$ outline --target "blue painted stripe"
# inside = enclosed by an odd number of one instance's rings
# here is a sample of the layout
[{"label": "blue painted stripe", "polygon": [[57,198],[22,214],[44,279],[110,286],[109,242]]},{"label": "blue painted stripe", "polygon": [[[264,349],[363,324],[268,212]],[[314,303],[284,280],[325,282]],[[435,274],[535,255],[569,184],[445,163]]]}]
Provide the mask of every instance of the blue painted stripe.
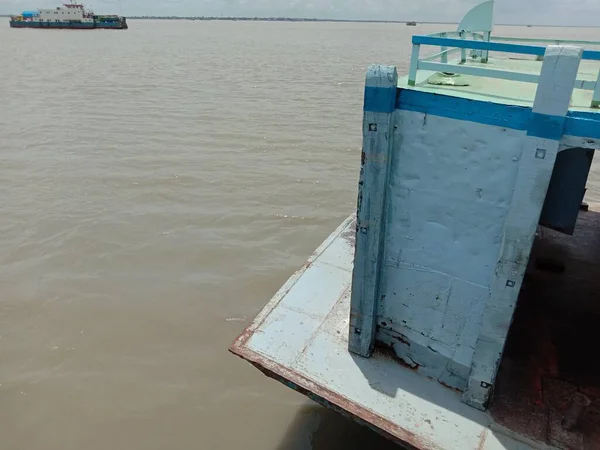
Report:
[{"label": "blue painted stripe", "polygon": [[444,46],[453,47],[495,51],[521,54],[540,55],[544,55],[546,47],[514,44],[495,43],[493,42],[446,38],[442,38],[426,36],[413,36],[412,40],[414,44]]},{"label": "blue painted stripe", "polygon": [[455,97],[406,89],[400,89],[395,103],[397,109],[413,111],[431,115],[525,131],[530,135],[547,139],[560,140],[563,135],[600,139],[600,113],[570,111],[566,118],[544,115],[533,113],[530,107],[516,106]]},{"label": "blue painted stripe", "polygon": [[54,22],[32,21],[11,21],[10,23],[12,27],[19,28],[51,28],[72,29],[70,28],[81,29],[93,28],[95,27],[94,23],[88,22]]},{"label": "blue painted stripe", "polygon": [[545,139],[558,140],[562,139],[566,117],[562,117],[530,112],[530,120],[528,128],[528,135]]},{"label": "blue painted stripe", "polygon": [[386,113],[392,113],[396,108],[396,101],[398,89],[394,86],[390,87],[380,87],[366,86],[364,93],[364,111]]},{"label": "blue painted stripe", "polygon": [[571,117],[575,118],[580,119],[599,120],[598,119],[600,112],[578,111],[570,111],[567,113],[567,117]]},{"label": "blue painted stripe", "polygon": [[413,90],[401,89],[395,106],[399,109],[408,110],[450,118],[515,129],[526,130],[531,112],[528,107],[502,105],[497,103],[486,102],[437,94],[427,93]]},{"label": "blue painted stripe", "polygon": [[[543,56],[546,50],[545,46],[538,46],[481,41],[461,39],[446,38],[429,36],[421,36],[417,35],[412,37],[412,44],[440,46],[463,48],[481,50],[504,52],[510,53]],[[592,50],[583,50],[582,59],[589,60],[600,60],[600,51]]]},{"label": "blue painted stripe", "polygon": [[572,111],[568,113],[565,123],[564,132],[565,135],[589,138],[600,139],[600,122],[598,117],[593,118],[590,116],[597,116],[597,114],[593,113]]}]

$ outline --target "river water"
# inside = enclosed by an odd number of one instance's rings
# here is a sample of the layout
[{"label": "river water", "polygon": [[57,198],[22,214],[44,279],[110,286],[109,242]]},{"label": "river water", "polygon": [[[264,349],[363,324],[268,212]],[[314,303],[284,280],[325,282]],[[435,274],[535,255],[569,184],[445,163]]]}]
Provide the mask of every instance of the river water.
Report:
[{"label": "river water", "polygon": [[[212,449],[356,449],[393,447],[374,433],[313,404],[227,352],[228,346],[276,291],[355,206],[361,142],[362,94],[366,66],[374,62],[396,64],[401,73],[407,70],[411,35],[450,28],[442,25],[407,26],[396,24],[131,21],[128,31],[65,31],[0,29],[0,262],[0,446],[1,450]],[[589,39],[598,38],[598,29],[498,27],[496,34]],[[600,200],[600,174],[596,169],[588,185],[591,200]]]}]

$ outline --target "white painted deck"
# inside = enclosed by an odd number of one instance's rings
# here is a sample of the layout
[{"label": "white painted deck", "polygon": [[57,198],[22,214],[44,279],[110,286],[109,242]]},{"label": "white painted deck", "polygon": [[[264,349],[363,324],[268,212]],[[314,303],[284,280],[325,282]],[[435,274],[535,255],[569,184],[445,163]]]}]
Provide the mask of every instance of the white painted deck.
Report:
[{"label": "white painted deck", "polygon": [[512,432],[494,423],[489,414],[470,407],[461,402],[460,394],[414,372],[383,351],[378,349],[369,359],[348,353],[348,322],[350,306],[350,290],[354,244],[355,222],[352,216],[340,226],[316,252],[306,266],[289,280],[232,346],[231,351],[256,365],[260,370],[318,401],[353,416],[399,442],[407,443],[419,449],[518,450],[552,448],[542,443],[515,438]]},{"label": "white painted deck", "polygon": [[[490,78],[461,74],[460,79],[469,83],[469,86],[444,86],[428,84],[426,80],[437,72],[429,70],[418,70],[415,86],[408,86],[408,75],[398,79],[398,87],[425,92],[444,94],[457,97],[510,105],[532,107],[538,84],[527,82],[504,79]],[[542,67],[542,61],[537,61],[534,56],[518,55],[510,57],[505,54],[497,53],[490,57],[488,63],[482,63],[478,60],[468,58],[466,64],[460,66],[484,69],[497,70],[534,75],[539,75]],[[593,95],[593,90],[574,89],[570,109],[576,111],[584,111],[600,113],[599,109],[590,107]],[[580,63],[577,80],[595,83],[600,69],[600,62],[584,60]],[[458,60],[452,63],[458,66]]]}]

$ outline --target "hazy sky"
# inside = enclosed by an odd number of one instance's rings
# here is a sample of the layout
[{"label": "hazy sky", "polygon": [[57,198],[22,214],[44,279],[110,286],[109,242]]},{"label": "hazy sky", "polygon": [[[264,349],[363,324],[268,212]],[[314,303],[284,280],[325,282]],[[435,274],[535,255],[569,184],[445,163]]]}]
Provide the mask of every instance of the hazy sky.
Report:
[{"label": "hazy sky", "polygon": [[[482,0],[304,0],[84,0],[85,6],[91,6],[98,13],[120,13],[122,8],[124,15],[177,15],[282,16],[354,19],[380,19],[457,22],[471,6],[478,4]],[[600,0],[496,0],[495,23],[569,24],[574,25],[593,25],[600,26]],[[0,0],[0,13],[17,13],[25,10],[57,6],[62,0]]]}]

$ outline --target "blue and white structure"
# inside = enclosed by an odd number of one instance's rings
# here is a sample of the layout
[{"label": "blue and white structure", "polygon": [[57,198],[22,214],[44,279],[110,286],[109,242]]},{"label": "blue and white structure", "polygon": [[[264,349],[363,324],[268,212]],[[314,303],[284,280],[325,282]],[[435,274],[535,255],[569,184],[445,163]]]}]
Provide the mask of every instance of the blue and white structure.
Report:
[{"label": "blue and white structure", "polygon": [[[600,53],[595,42],[511,39],[492,36],[493,1],[475,7],[454,32],[414,37],[410,74],[398,78],[395,66],[371,66],[367,72],[364,96],[363,142],[356,214],[348,218],[320,247],[305,266],[287,282],[231,347],[232,352],[251,362],[261,370],[315,400],[348,415],[399,442],[420,449],[499,449],[566,448],[584,450],[600,449],[600,355],[584,350],[585,357],[572,358],[588,346],[585,322],[600,315],[600,213],[581,209],[594,151],[600,147]],[[422,59],[420,53],[422,46],[439,46],[439,52]]]},{"label": "blue and white structure", "polygon": [[11,28],[61,29],[128,29],[126,18],[115,15],[96,15],[91,10],[87,10],[83,4],[78,3],[74,0],[70,0],[70,2],[64,4],[60,7],[45,9],[40,9],[36,11],[26,11],[19,15],[11,16],[9,24]]}]

